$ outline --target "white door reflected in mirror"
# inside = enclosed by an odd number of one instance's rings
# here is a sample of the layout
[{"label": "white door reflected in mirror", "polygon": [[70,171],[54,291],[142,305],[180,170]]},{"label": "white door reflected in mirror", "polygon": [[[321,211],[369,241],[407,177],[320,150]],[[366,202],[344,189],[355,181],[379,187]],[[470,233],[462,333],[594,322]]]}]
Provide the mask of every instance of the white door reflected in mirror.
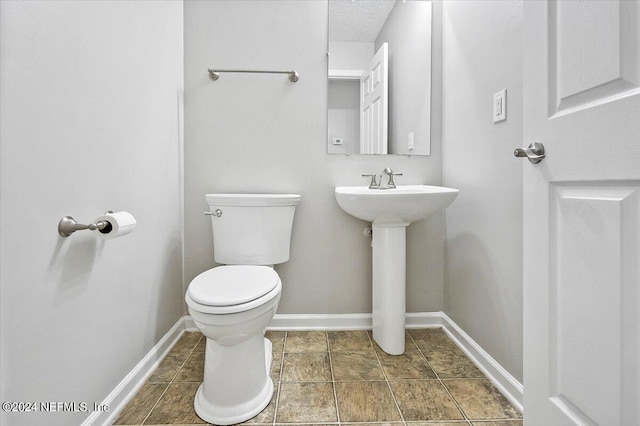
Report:
[{"label": "white door reflected in mirror", "polygon": [[378,51],[377,51],[368,67],[362,74],[360,78],[360,154],[387,154],[388,146],[388,44],[384,42]]},{"label": "white door reflected in mirror", "polygon": [[[329,0],[328,122],[327,153],[348,154],[378,154],[430,155],[431,78],[431,31],[432,3],[426,0],[408,0],[404,1],[388,0]],[[388,60],[386,71],[387,112],[383,111],[383,103],[375,103],[371,109],[366,109],[367,105],[361,106],[361,102],[370,92],[362,89],[361,76],[369,77],[368,84],[364,88],[369,90],[374,89],[370,85],[376,75],[371,73],[374,54],[378,55],[386,43]],[[333,143],[340,138],[341,144]]]}]

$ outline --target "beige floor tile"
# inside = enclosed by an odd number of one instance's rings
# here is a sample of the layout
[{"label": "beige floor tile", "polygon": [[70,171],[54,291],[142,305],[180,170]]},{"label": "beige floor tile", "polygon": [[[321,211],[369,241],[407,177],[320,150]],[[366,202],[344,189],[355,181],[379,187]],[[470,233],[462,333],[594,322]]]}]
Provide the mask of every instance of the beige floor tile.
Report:
[{"label": "beige floor tile", "polygon": [[342,425],[361,426],[403,426],[403,422],[380,422],[376,423],[341,423]]},{"label": "beige floor tile", "polygon": [[302,381],[306,382],[319,381],[331,381],[331,367],[329,361],[329,352],[314,353],[310,352],[304,352],[302,353],[285,353],[283,366],[282,377],[282,382],[295,381]]},{"label": "beige floor tile", "polygon": [[439,381],[431,380],[411,380],[409,381],[391,381],[390,385],[399,407],[406,421],[449,420],[462,420],[464,417],[442,385]]},{"label": "beige floor tile", "polygon": [[152,411],[145,423],[150,424],[206,424],[206,422],[199,418],[194,411],[193,405],[195,394],[199,386],[199,383],[171,383],[168,388],[156,406]]},{"label": "beige floor tile", "polygon": [[193,351],[200,341],[202,337],[202,334],[198,332],[185,332],[178,341],[169,354],[169,355],[174,356],[183,356],[185,360],[187,356]]},{"label": "beige floor tile", "polygon": [[336,381],[367,380],[384,380],[384,376],[376,355],[374,351],[368,351],[366,352],[331,352],[331,364],[333,369],[334,379]]},{"label": "beige floor tile", "polygon": [[488,419],[520,419],[522,416],[496,388],[486,379],[480,380],[445,380],[444,383],[469,419],[473,420]]},{"label": "beige floor tile", "polygon": [[341,422],[389,422],[401,420],[400,414],[393,400],[393,398],[386,382],[382,381],[359,381],[355,382],[339,382],[335,384],[340,418]]},{"label": "beige floor tile", "polygon": [[467,426],[468,422],[464,420],[460,420],[462,421],[441,422],[443,421],[431,422],[408,422],[407,421],[406,426]]},{"label": "beige floor tile", "polygon": [[282,365],[283,357],[283,353],[274,353],[273,356],[270,375],[274,383],[275,384],[279,382],[280,380]]},{"label": "beige floor tile", "polygon": [[430,365],[440,378],[484,378],[483,374],[466,356],[461,350],[454,351],[434,351],[425,353],[427,359]]},{"label": "beige floor tile", "polygon": [[[442,384],[436,380],[432,367],[444,382],[475,426],[522,426],[521,416],[440,329],[410,330],[406,335],[406,352],[399,356],[388,355],[370,340],[371,334],[365,331],[341,332],[266,332],[273,345],[273,360],[270,374],[274,382],[275,392],[270,404],[264,411],[245,423],[270,425],[274,422],[284,424],[329,424],[337,422],[336,403],[334,396],[334,385],[342,423],[354,422],[353,426],[401,426],[400,414],[389,388],[390,384],[408,426],[460,426],[469,425]],[[193,400],[203,372],[206,339],[198,333],[185,333],[145,385],[121,413],[115,424],[140,424],[148,414],[146,424],[166,425],[170,424],[197,425],[207,424],[193,412]],[[282,387],[276,413],[278,386]],[[427,358],[428,363],[417,348],[416,343]],[[331,367],[336,384],[332,383]],[[388,385],[384,380],[385,375],[390,381]]]},{"label": "beige floor tile", "polygon": [[366,330],[359,330],[357,331],[331,331],[327,333],[328,337],[330,351],[363,351],[372,350],[373,346]]},{"label": "beige floor tile", "polygon": [[461,421],[453,422],[407,422],[407,426],[467,426],[470,424],[465,420],[459,420]]},{"label": "beige floor tile", "polygon": [[424,357],[417,349],[413,348],[405,351],[403,355],[391,355],[387,354],[381,350],[377,351],[383,369],[386,375],[389,380],[400,379],[435,379],[436,376]]},{"label": "beige floor tile", "polygon": [[285,348],[285,352],[328,352],[326,331],[290,331],[286,333]]},{"label": "beige floor tile", "polygon": [[174,379],[174,382],[202,382],[204,374],[204,366],[205,352],[193,352],[182,367],[178,372]]},{"label": "beige floor tile", "polygon": [[286,332],[284,331],[266,331],[265,337],[271,341],[272,345],[272,353],[280,353],[284,352],[284,344]]},{"label": "beige floor tile", "polygon": [[156,369],[151,375],[148,380],[149,382],[156,383],[166,383],[171,382],[186,360],[186,356],[178,355],[179,356],[171,355],[171,353],[162,360],[160,364]]},{"label": "beige floor tile", "polygon": [[428,329],[417,329],[408,331],[418,347],[424,352],[453,350],[457,350],[459,349],[455,343],[447,337],[442,328],[430,328]]},{"label": "beige floor tile", "polygon": [[127,404],[114,423],[114,425],[140,425],[145,419],[160,398],[162,394],[169,385],[165,383],[145,383],[131,401]]},{"label": "beige floor tile", "polygon": [[276,423],[326,423],[337,422],[337,415],[333,388],[332,383],[326,382],[282,382],[280,386],[280,394],[276,416]]},{"label": "beige floor tile", "polygon": [[194,352],[205,352],[206,350],[206,346],[207,338],[203,336],[198,343],[194,349]]}]

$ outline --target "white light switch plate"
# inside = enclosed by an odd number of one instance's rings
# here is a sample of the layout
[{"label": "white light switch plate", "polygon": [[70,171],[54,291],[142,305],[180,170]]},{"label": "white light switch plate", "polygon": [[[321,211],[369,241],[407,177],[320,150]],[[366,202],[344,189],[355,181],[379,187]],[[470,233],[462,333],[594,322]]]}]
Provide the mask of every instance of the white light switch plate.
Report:
[{"label": "white light switch plate", "polygon": [[493,99],[493,122],[495,123],[506,120],[507,103],[506,94],[506,89],[503,90],[494,94]]}]

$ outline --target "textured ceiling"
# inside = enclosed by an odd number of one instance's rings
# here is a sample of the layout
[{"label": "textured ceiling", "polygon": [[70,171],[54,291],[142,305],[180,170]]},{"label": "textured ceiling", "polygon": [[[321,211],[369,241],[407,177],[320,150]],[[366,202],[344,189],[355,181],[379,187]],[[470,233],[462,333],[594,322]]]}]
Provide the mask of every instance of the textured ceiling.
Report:
[{"label": "textured ceiling", "polygon": [[374,42],[395,3],[396,0],[329,0],[329,41],[345,41]]}]

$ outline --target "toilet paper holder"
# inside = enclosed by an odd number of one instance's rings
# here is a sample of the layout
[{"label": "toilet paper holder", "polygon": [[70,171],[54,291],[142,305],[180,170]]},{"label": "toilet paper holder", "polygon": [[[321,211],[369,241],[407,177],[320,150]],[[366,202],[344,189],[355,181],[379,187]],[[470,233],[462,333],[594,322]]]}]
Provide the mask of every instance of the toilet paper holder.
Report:
[{"label": "toilet paper holder", "polygon": [[[103,233],[108,233],[111,231],[112,227],[111,223],[107,221],[100,221],[94,222],[87,224],[81,224],[76,221],[73,217],[69,216],[64,216],[60,221],[58,225],[58,232],[60,236],[64,237],[68,237],[74,233],[75,231],[88,229],[91,230],[98,230]],[[114,211],[108,211],[104,214],[112,214]]]}]

